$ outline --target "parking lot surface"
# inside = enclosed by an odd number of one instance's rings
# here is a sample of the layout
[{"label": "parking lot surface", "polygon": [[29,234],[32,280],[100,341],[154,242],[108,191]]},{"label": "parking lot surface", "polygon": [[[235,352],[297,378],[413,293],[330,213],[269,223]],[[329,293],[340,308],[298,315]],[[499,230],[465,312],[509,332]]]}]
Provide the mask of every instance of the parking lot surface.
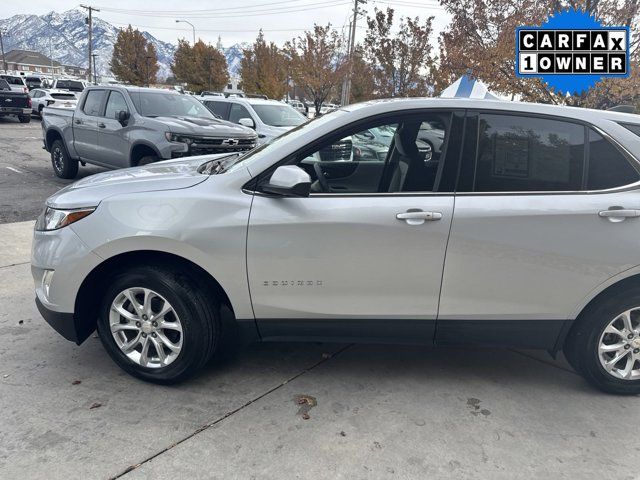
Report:
[{"label": "parking lot surface", "polygon": [[249,346],[233,358],[213,364],[195,378],[178,386],[164,387],[141,382],[120,371],[103,350],[98,338],[92,337],[79,347],[61,338],[41,318],[35,307],[28,262],[32,221],[0,225],[0,469],[0,479],[173,478],[258,479],[482,478],[501,479],[638,478],[638,398],[608,396],[591,388],[561,360],[555,361],[543,353],[488,349],[432,349],[424,347],[308,344],[266,344]]},{"label": "parking lot surface", "polygon": [[[0,117],[0,223],[15,222],[34,219],[41,213],[46,198],[73,181],[56,178],[53,172],[48,152],[42,149],[42,132],[39,120],[35,116],[29,124],[22,124],[14,117]],[[92,166],[80,167],[78,179],[105,170]]]}]

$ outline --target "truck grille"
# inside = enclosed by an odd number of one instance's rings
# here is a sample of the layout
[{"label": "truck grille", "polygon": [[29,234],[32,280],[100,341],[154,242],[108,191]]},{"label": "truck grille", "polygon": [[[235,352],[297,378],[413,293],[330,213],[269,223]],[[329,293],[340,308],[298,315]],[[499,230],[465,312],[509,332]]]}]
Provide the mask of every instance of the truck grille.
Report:
[{"label": "truck grille", "polygon": [[352,148],[352,142],[350,139],[346,139],[328,146],[319,150],[319,154],[321,161],[333,161],[348,160],[351,158]]},{"label": "truck grille", "polygon": [[253,149],[256,145],[256,140],[251,138],[243,138],[239,139],[235,138],[224,138],[202,137],[189,137],[194,141],[190,145],[190,153],[218,153],[230,151],[245,151]]}]

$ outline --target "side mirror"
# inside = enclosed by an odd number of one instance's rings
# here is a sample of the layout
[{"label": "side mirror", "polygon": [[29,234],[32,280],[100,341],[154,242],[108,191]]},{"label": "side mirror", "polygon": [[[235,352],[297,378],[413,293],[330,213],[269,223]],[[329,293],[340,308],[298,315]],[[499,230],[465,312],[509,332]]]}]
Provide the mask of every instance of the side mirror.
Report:
[{"label": "side mirror", "polygon": [[130,117],[130,115],[128,111],[124,110],[119,110],[121,111],[117,111],[115,115],[117,120],[124,126],[127,122]]},{"label": "side mirror", "polygon": [[254,129],[255,127],[255,122],[250,118],[241,118],[237,121],[240,125]]},{"label": "side mirror", "polygon": [[293,197],[308,197],[311,189],[311,179],[308,173],[296,166],[280,166],[273,173],[268,183],[262,186],[262,191],[282,196]]}]

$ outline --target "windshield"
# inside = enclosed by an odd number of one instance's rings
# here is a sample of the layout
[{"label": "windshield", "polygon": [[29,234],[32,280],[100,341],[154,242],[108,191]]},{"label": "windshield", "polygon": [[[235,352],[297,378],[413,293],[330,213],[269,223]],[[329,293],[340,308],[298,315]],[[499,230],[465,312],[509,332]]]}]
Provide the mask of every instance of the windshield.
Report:
[{"label": "windshield", "polygon": [[247,167],[253,163],[258,161],[286,143],[293,142],[310,130],[322,127],[326,124],[335,121],[336,115],[345,113],[343,110],[338,110],[329,114],[320,117],[316,117],[308,122],[303,123],[279,136],[272,139],[268,142],[261,145],[246,153],[224,171],[232,171],[243,166]]},{"label": "windshield", "polygon": [[306,121],[305,117],[290,106],[288,105],[265,105],[256,104],[252,106],[260,118],[262,122],[269,126],[280,127],[291,127],[300,125]]},{"label": "windshield", "polygon": [[176,93],[159,91],[155,92],[149,91],[133,91],[129,93],[138,112],[142,115],[148,117],[156,117],[160,116],[177,117],[183,116],[200,117],[211,119],[215,118],[209,110],[200,102],[189,95],[178,94]]},{"label": "windshield", "polygon": [[2,78],[7,81],[7,83],[14,85],[19,85],[24,86],[24,81],[23,83],[22,77],[11,76],[7,75],[8,76],[0,76],[0,78]]},{"label": "windshield", "polygon": [[81,82],[77,81],[58,80],[56,83],[56,88],[62,89],[66,89],[72,91],[76,91],[80,92],[84,90],[84,86]]},{"label": "windshield", "polygon": [[72,93],[51,93],[50,96],[55,99],[59,99],[76,100],[76,96]]}]

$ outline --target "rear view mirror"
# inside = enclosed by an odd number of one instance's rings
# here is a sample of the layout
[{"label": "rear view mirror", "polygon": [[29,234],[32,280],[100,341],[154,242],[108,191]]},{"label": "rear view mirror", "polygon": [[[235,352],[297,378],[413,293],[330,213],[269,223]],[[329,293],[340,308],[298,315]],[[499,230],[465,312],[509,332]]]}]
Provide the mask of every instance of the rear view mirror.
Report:
[{"label": "rear view mirror", "polygon": [[124,126],[127,122],[130,116],[129,112],[125,110],[119,110],[121,111],[117,111],[115,115],[117,120]]},{"label": "rear view mirror", "polygon": [[296,166],[281,166],[276,169],[272,175],[268,183],[262,186],[262,191],[282,196],[295,197],[308,197],[310,192],[311,184],[311,179],[308,173]]},{"label": "rear view mirror", "polygon": [[240,118],[238,121],[239,124],[243,126],[251,128],[255,128],[255,122],[250,118]]}]

